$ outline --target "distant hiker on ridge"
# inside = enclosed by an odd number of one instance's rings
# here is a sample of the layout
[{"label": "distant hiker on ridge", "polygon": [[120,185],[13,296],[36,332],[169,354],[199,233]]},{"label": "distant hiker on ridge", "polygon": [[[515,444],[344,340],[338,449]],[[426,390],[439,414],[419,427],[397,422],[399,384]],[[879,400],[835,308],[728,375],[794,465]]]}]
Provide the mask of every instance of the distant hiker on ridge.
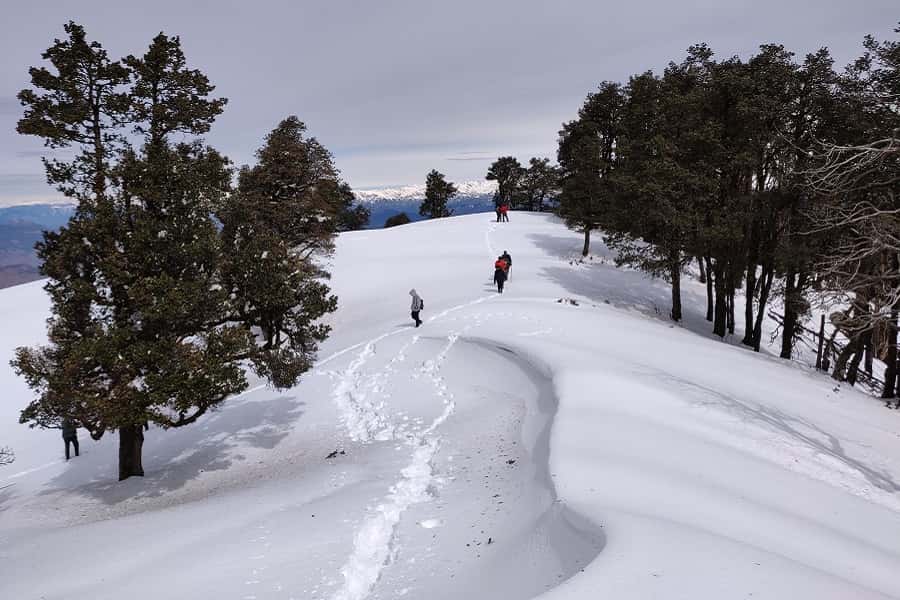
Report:
[{"label": "distant hiker on ridge", "polygon": [[504,284],[507,278],[506,269],[505,271],[506,265],[505,261],[500,258],[499,257],[495,263],[494,282],[498,287],[498,293],[502,294],[503,290]]},{"label": "distant hiker on ridge", "polygon": [[79,457],[79,445],[77,437],[77,428],[74,422],[70,419],[65,419],[62,424],[62,435],[65,445],[65,450],[66,460],[70,460],[70,442],[74,447],[75,456]]},{"label": "distant hiker on ridge", "polygon": [[422,322],[419,317],[420,311],[424,309],[424,302],[420,296],[417,293],[415,289],[411,289],[409,293],[412,298],[411,307],[411,315],[415,323],[415,327],[419,327]]},{"label": "distant hiker on ridge", "polygon": [[510,279],[510,274],[512,261],[511,260],[511,255],[504,249],[504,253],[499,257],[504,260],[506,264],[506,269],[507,279]]}]

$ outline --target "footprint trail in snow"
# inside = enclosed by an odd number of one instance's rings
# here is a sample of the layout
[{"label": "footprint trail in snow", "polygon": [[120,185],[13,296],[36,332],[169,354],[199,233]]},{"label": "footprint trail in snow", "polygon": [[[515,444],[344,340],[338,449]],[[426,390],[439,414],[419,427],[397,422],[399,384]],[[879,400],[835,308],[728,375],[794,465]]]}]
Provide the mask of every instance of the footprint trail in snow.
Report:
[{"label": "footprint trail in snow", "polygon": [[385,567],[395,559],[399,548],[396,538],[396,530],[403,514],[412,505],[428,501],[432,498],[432,488],[439,484],[432,463],[442,441],[436,430],[452,415],[455,406],[453,397],[440,374],[441,366],[459,338],[459,333],[448,335],[446,343],[437,356],[424,362],[416,375],[427,377],[444,408],[427,427],[405,432],[384,414],[384,401],[372,401],[371,392],[383,389],[389,377],[396,372],[396,365],[405,360],[407,350],[420,339],[417,335],[402,347],[384,368],[364,378],[361,369],[376,353],[375,345],[369,343],[350,364],[335,387],[334,398],[344,414],[344,420],[352,439],[363,442],[380,441],[403,438],[404,444],[413,448],[412,457],[387,495],[365,520],[355,534],[352,554],[341,570],[344,581],[332,596],[332,600],[361,600],[369,595]]}]

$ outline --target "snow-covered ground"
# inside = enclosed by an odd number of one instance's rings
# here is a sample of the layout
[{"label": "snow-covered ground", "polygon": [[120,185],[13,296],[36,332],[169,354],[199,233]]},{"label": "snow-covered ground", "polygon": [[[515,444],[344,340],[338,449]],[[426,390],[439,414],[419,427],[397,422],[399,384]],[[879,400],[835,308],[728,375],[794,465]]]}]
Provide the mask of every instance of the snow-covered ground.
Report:
[{"label": "snow-covered ground", "polygon": [[[341,235],[332,271],[340,305],[316,369],[288,393],[256,386],[192,427],[146,435],[145,477],[115,482],[116,439],[92,442],[81,435],[82,456],[65,463],[59,431],[32,431],[15,422],[30,393],[6,365],[15,346],[40,342],[49,305],[39,282],[0,291],[0,445],[13,445],[18,460],[0,471],[0,598],[382,599],[667,598],[900,598],[900,412],[796,364],[747,350],[707,335],[703,286],[685,281],[686,322],[677,326],[667,321],[668,287],[634,272],[615,269],[599,241],[591,261],[576,261],[581,239],[547,215],[513,213],[510,223],[497,224],[490,213]],[[505,249],[515,259],[507,289],[501,297],[491,287],[492,260]],[[414,330],[407,311],[411,286],[425,298],[424,326]]]}]

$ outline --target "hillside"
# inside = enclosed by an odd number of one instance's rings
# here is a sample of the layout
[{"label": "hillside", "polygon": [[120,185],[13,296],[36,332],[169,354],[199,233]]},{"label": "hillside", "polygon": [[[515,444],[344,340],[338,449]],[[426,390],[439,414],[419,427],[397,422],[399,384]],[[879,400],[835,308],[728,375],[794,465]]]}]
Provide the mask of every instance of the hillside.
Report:
[{"label": "hillside", "polygon": [[[116,439],[93,442],[81,434],[82,456],[65,463],[59,431],[31,431],[15,422],[30,393],[7,365],[14,347],[42,341],[49,304],[39,281],[0,291],[0,392],[0,445],[12,445],[18,460],[0,471],[0,597],[21,599],[206,598],[358,600],[395,598],[546,599],[900,598],[900,413],[883,409],[879,401],[767,352],[757,354],[707,334],[704,288],[696,281],[684,281],[685,322],[676,326],[665,317],[669,291],[665,283],[616,267],[598,239],[590,261],[575,261],[583,240],[548,215],[513,213],[506,224],[485,213],[340,235],[334,260],[332,285],[341,300],[317,366],[292,390],[277,392],[258,384],[194,426],[171,431],[149,430],[145,447],[146,476],[116,483]],[[513,255],[512,277],[502,297],[490,283],[492,259],[505,249]],[[424,326],[411,328],[408,290],[415,287],[425,300]]]}]

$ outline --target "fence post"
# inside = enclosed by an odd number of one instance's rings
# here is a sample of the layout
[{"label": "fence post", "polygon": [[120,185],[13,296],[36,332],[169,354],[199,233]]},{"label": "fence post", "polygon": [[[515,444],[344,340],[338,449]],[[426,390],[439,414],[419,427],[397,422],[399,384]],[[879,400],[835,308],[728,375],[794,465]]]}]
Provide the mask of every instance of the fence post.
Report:
[{"label": "fence post", "polygon": [[824,313],[821,316],[820,325],[818,345],[816,363],[816,370],[821,370],[822,368],[823,348],[824,340],[825,316]]}]

